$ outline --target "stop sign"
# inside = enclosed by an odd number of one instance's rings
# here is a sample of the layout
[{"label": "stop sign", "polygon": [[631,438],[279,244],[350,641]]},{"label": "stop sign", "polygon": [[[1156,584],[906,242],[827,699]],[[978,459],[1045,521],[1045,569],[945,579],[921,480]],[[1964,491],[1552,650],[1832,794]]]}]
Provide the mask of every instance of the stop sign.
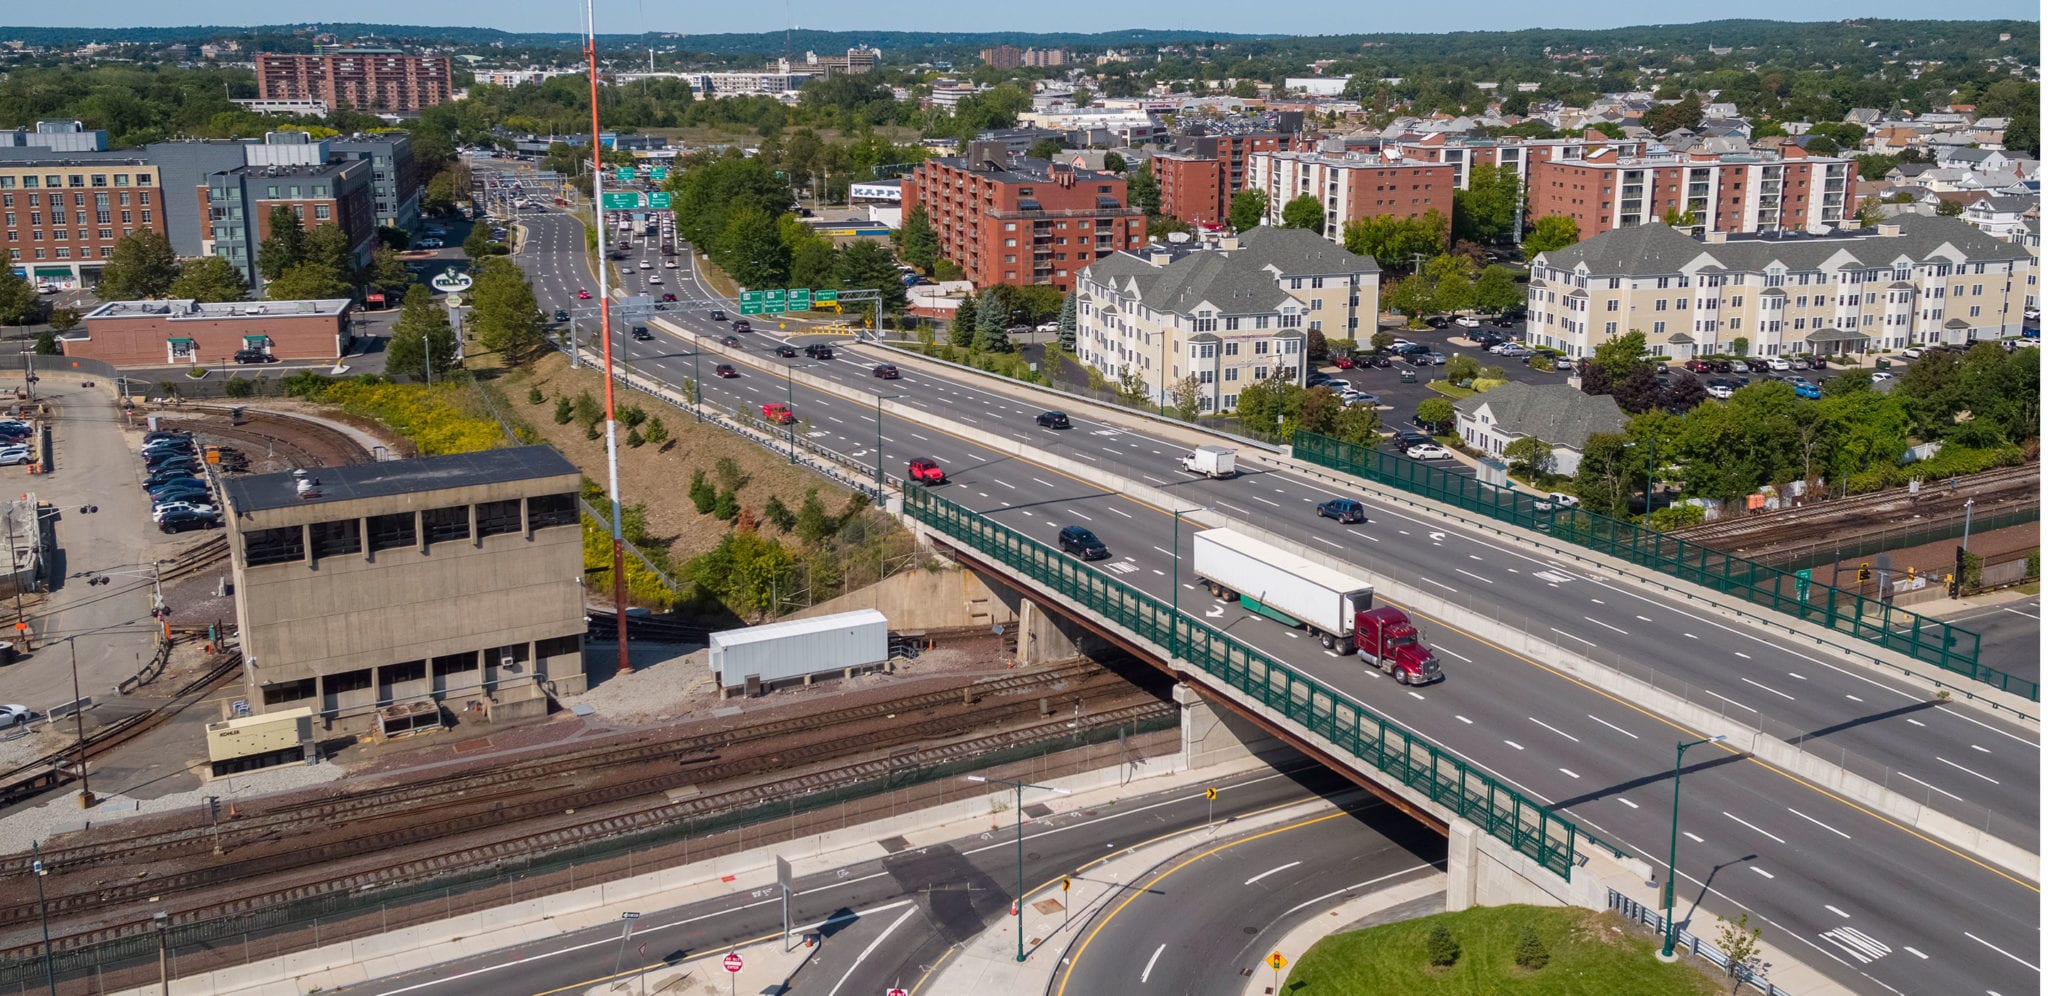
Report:
[{"label": "stop sign", "polygon": [[745,960],[736,952],[726,954],[722,963],[724,968],[727,972],[736,974],[743,970]]}]

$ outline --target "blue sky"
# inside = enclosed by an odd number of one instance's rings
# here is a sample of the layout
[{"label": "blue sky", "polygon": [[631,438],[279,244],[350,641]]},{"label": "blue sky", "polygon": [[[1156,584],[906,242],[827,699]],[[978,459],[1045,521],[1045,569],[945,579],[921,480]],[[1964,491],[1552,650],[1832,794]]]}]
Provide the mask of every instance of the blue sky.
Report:
[{"label": "blue sky", "polygon": [[[784,4],[679,3],[674,0],[598,0],[599,32],[683,31],[695,34],[778,30],[793,19],[798,26],[828,30],[1073,31],[1146,26],[1144,8],[1158,5],[1129,5],[1110,8],[1081,0],[1043,0],[1030,4],[823,3],[818,0],[785,0]],[[1547,4],[1478,0],[1447,4],[1361,4],[1353,0],[1312,0],[1286,5],[1264,5],[1253,15],[1237,0],[1183,0],[1172,7],[1170,27],[1256,33],[1436,32],[1473,29],[1592,28],[1701,19],[1698,5],[1656,4],[1644,7],[1601,0],[1556,0]],[[479,26],[519,31],[581,31],[583,5],[577,0],[497,0],[480,9],[454,5],[423,7],[414,0],[358,0],[344,5],[318,4],[299,10],[274,0],[222,0],[202,5],[165,4],[158,0],[104,0],[75,9],[61,4],[19,4],[0,16],[0,23],[46,26],[118,26],[188,24],[202,18],[213,24],[277,23],[305,16],[339,16],[358,23],[455,24],[454,13],[477,18]],[[1954,12],[1907,0],[1819,4],[1791,9],[1779,0],[1736,0],[1713,11],[1716,18],[1786,18],[1836,20],[1850,17],[1925,18]],[[1973,18],[2039,20],[2041,7],[2033,0],[1989,0],[1968,9]]]}]

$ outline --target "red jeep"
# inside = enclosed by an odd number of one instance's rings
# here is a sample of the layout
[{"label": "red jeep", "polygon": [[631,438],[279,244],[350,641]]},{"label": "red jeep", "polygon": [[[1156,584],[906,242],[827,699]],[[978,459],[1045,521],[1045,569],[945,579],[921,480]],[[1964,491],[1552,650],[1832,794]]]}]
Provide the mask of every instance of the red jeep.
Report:
[{"label": "red jeep", "polygon": [[915,482],[927,485],[938,485],[946,482],[946,476],[942,468],[934,461],[928,458],[920,458],[909,461],[908,468],[909,477]]},{"label": "red jeep", "polygon": [[773,424],[786,425],[794,423],[796,419],[793,413],[787,405],[780,403],[765,403],[760,406],[763,419]]}]

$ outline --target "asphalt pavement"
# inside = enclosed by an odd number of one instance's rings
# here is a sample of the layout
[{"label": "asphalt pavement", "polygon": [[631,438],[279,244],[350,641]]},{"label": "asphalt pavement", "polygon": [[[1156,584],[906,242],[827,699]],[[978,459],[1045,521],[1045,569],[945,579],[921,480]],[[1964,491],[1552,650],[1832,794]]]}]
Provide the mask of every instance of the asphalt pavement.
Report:
[{"label": "asphalt pavement", "polygon": [[[1343,529],[1312,517],[1312,503],[1334,495],[1318,483],[1274,472],[1214,483],[1177,472],[1183,445],[1081,418],[1065,433],[1035,427],[1033,404],[919,372],[885,383],[869,376],[879,354],[855,345],[830,362],[763,355],[784,338],[764,321],[735,348],[718,344],[729,328],[704,316],[716,302],[685,266],[663,280],[681,298],[652,342],[614,343],[632,374],[677,384],[696,375],[709,403],[740,409],[791,402],[812,442],[896,473],[911,456],[936,457],[954,479],[942,495],[1048,541],[1061,524],[1091,525],[1113,549],[1097,568],[1190,611],[1458,753],[1622,847],[1660,864],[1671,829],[1665,793],[1673,743],[1716,732],[1684,729],[1455,630],[1413,605],[1446,663],[1446,683],[1409,690],[1270,621],[1209,600],[1177,573],[1190,542],[1171,514],[1079,479],[979,447],[942,429],[941,418],[1045,448],[1185,496],[1187,509],[1207,507],[1335,552],[1365,570],[1405,577],[1479,610],[1597,657],[1693,683],[1692,694],[1752,721],[1813,734],[1815,743],[1897,768],[1895,784],[1984,817],[2022,840],[2038,824],[2038,752],[2033,731],[1931,703],[1914,687],[1791,642],[1368,498],[1368,524]],[[1721,911],[1745,908],[1786,946],[1853,987],[1935,992],[1963,984],[2007,993],[2037,989],[2037,888],[1752,760],[1694,752],[1684,784],[1682,889]],[[579,223],[563,215],[525,218],[535,237],[524,258],[544,307],[576,307],[575,287],[596,287],[583,266]],[[880,390],[933,415],[932,423],[875,417],[871,402],[815,393],[774,375],[790,363],[859,391]],[[728,380],[702,376],[718,361],[735,362],[742,376]]]}]

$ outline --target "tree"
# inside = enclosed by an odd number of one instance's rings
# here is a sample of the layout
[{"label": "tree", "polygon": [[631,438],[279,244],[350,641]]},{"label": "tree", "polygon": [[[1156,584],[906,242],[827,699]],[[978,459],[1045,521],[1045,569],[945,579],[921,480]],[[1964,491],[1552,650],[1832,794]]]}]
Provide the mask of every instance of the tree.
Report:
[{"label": "tree", "polygon": [[1963,214],[1967,206],[1958,200],[1942,199],[1936,204],[1936,212],[1938,216],[1947,217],[1957,217]]},{"label": "tree", "polygon": [[732,213],[716,240],[721,264],[735,281],[747,288],[779,287],[784,285],[789,269],[789,250],[782,240],[774,217],[760,208],[746,208]]},{"label": "tree", "polygon": [[289,207],[280,205],[272,208],[268,217],[269,236],[260,243],[257,257],[259,272],[266,281],[275,279],[303,259],[305,248],[305,232],[298,213]]},{"label": "tree", "polygon": [[1006,353],[1013,351],[1013,347],[1008,337],[1009,313],[1002,305],[995,289],[985,290],[976,311],[975,347],[983,352]]},{"label": "tree", "polygon": [[1679,129],[1697,129],[1704,116],[1704,102],[1696,91],[1673,103],[1657,105],[1643,115],[1643,126],[1660,136]]},{"label": "tree", "polygon": [[1134,363],[1126,364],[1119,378],[1117,389],[1120,396],[1124,401],[1131,403],[1145,402],[1149,397],[1149,386],[1143,375]]},{"label": "tree", "polygon": [[873,288],[880,292],[883,312],[899,313],[907,306],[908,297],[893,259],[880,243],[862,239],[840,249],[834,254],[831,280],[840,288],[857,290]]},{"label": "tree", "polygon": [[1203,396],[1201,383],[1198,377],[1190,374],[1174,384],[1171,391],[1173,409],[1176,417],[1187,422],[1193,422],[1198,419],[1202,411]]},{"label": "tree", "polygon": [[833,520],[828,516],[815,488],[807,490],[796,516],[795,532],[806,545],[816,545],[832,534]]},{"label": "tree", "polygon": [[809,237],[794,247],[790,254],[790,268],[789,283],[794,286],[814,288],[836,286],[834,275],[838,254],[827,239]]},{"label": "tree", "polygon": [[1489,165],[1476,165],[1471,168],[1467,190],[1453,190],[1452,234],[1454,238],[1471,240],[1482,243],[1505,243],[1512,235],[1517,205],[1519,181],[1515,170]]},{"label": "tree", "polygon": [[1644,359],[1647,352],[1647,338],[1641,331],[1632,329],[1630,331],[1600,344],[1595,347],[1591,363],[1604,369],[1614,381],[1619,382],[1629,375],[1638,365],[1648,365]]},{"label": "tree", "polygon": [[643,433],[645,441],[649,444],[659,446],[669,439],[669,433],[662,419],[658,416],[651,416]]},{"label": "tree", "polygon": [[1418,219],[1400,218],[1390,215],[1373,215],[1351,221],[1343,227],[1344,246],[1353,253],[1372,257],[1389,268],[1403,266],[1416,254],[1433,257],[1442,253],[1447,227],[1441,214],[1432,209]]},{"label": "tree", "polygon": [[907,263],[930,274],[940,254],[937,236],[929,221],[929,215],[923,204],[917,204],[906,214],[903,227],[903,258]]},{"label": "tree", "polygon": [[1363,405],[1346,405],[1338,414],[1329,433],[1339,439],[1357,445],[1370,447],[1378,444],[1380,440],[1379,432],[1381,421],[1378,411],[1374,407]]},{"label": "tree", "polygon": [[563,425],[569,424],[574,418],[574,410],[572,400],[565,395],[557,398],[553,416],[554,424]]},{"label": "tree", "polygon": [[444,374],[456,366],[455,352],[456,342],[445,311],[426,287],[415,284],[407,293],[387,347],[386,371],[395,376],[415,376]]},{"label": "tree", "polygon": [[168,293],[170,297],[184,299],[188,298],[205,303],[233,302],[247,299],[248,287],[244,274],[224,257],[209,255],[188,261],[180,266],[177,277],[170,286]]},{"label": "tree", "polygon": [[1232,198],[1228,214],[1228,219],[1231,226],[1238,231],[1247,231],[1262,223],[1268,206],[1268,197],[1263,191],[1256,189],[1248,189],[1237,192]]},{"label": "tree", "polygon": [[1433,435],[1443,434],[1455,423],[1456,411],[1454,404],[1450,399],[1442,397],[1432,397],[1423,400],[1417,405],[1416,422],[1431,427]]},{"label": "tree", "polygon": [[1742,357],[1747,355],[1750,342],[1746,336],[1738,336],[1730,341],[1730,350],[1733,355],[1738,357]]},{"label": "tree", "polygon": [[1567,247],[1579,241],[1580,233],[1576,220],[1565,215],[1548,215],[1536,220],[1526,233],[1523,244],[1524,253],[1532,258],[1537,254]]},{"label": "tree", "polygon": [[1103,161],[1103,171],[1122,174],[1128,170],[1128,163],[1125,158],[1115,151],[1109,151],[1104,154]]},{"label": "tree", "polygon": [[150,229],[137,229],[117,242],[102,272],[98,293],[101,300],[135,300],[164,297],[177,277],[178,268],[175,251],[164,236]]},{"label": "tree", "polygon": [[[1735,921],[1721,920],[1717,929],[1717,945],[1728,959],[1728,975],[1735,979],[1738,968],[1753,967],[1752,963],[1760,952],[1761,929],[1749,926],[1749,913],[1743,912]],[[1733,990],[1740,990],[1739,978],[1734,984]]]},{"label": "tree", "polygon": [[1460,947],[1444,924],[1439,923],[1432,926],[1426,936],[1425,943],[1426,954],[1429,964],[1436,967],[1447,967],[1455,964],[1460,955]]},{"label": "tree", "polygon": [[1540,970],[1545,967],[1550,959],[1550,954],[1533,928],[1525,926],[1519,935],[1514,952],[1514,959],[1517,966],[1532,971]]},{"label": "tree", "polygon": [[512,363],[521,363],[546,345],[546,334],[536,297],[523,272],[508,259],[495,258],[487,260],[475,273],[471,296],[473,307],[469,326],[483,348],[501,353]]},{"label": "tree", "polygon": [[1521,307],[1525,304],[1525,293],[1517,282],[1515,271],[1510,267],[1499,265],[1491,265],[1482,270],[1478,279],[1473,285],[1472,306],[1482,312],[1497,314]]},{"label": "tree", "polygon": [[1043,138],[1032,144],[1027,151],[1026,157],[1049,160],[1059,159],[1064,146],[1058,139],[1050,138]]},{"label": "tree", "polygon": [[1803,147],[1811,156],[1836,157],[1841,153],[1841,146],[1833,139],[1825,135],[1816,135],[1807,139]]},{"label": "tree", "polygon": [[1552,473],[1556,467],[1552,446],[1534,436],[1525,436],[1512,441],[1503,449],[1503,455],[1509,461],[1511,471],[1517,475],[1532,479],[1539,479]]},{"label": "tree", "polygon": [[717,491],[707,480],[704,472],[700,469],[693,471],[686,493],[698,514],[710,514],[715,506],[717,498]]},{"label": "tree", "polygon": [[1069,292],[1063,300],[1058,320],[1058,342],[1062,349],[1070,353],[1076,350],[1078,327],[1078,314],[1077,293]]},{"label": "tree", "polygon": [[1158,215],[1160,207],[1160,191],[1149,161],[1127,177],[1127,198],[1130,207],[1149,215]]},{"label": "tree", "polygon": [[1445,379],[1453,384],[1470,387],[1470,382],[1478,377],[1480,366],[1477,358],[1461,353],[1451,357],[1444,366]]},{"label": "tree", "polygon": [[39,355],[57,355],[61,352],[56,332],[52,330],[44,330],[37,335],[34,345],[34,352]]},{"label": "tree", "polygon": [[40,301],[35,288],[30,282],[11,267],[0,267],[0,323],[16,325],[28,324],[40,312]]},{"label": "tree", "polygon": [[1320,200],[1314,194],[1302,194],[1286,202],[1282,210],[1282,228],[1305,229],[1321,235],[1325,220],[1324,208]]},{"label": "tree", "polygon": [[979,317],[977,313],[977,303],[975,295],[969,293],[959,302],[949,330],[948,341],[952,347],[971,351],[975,346]]},{"label": "tree", "polygon": [[480,224],[473,227],[461,246],[464,252],[473,262],[497,254],[498,244],[492,240],[487,227]]},{"label": "tree", "polygon": [[313,300],[350,297],[351,287],[326,268],[309,260],[294,265],[265,285],[265,297],[270,300]]},{"label": "tree", "polygon": [[1259,435],[1272,436],[1278,432],[1284,399],[1283,382],[1275,377],[1247,386],[1239,395],[1235,411],[1240,422],[1247,430]]},{"label": "tree", "polygon": [[1312,365],[1319,365],[1328,361],[1329,357],[1329,348],[1328,339],[1320,328],[1310,328],[1306,334],[1305,349],[1308,362]]},{"label": "tree", "polygon": [[58,308],[52,310],[47,321],[56,332],[67,332],[79,326],[82,316],[76,308]]}]

